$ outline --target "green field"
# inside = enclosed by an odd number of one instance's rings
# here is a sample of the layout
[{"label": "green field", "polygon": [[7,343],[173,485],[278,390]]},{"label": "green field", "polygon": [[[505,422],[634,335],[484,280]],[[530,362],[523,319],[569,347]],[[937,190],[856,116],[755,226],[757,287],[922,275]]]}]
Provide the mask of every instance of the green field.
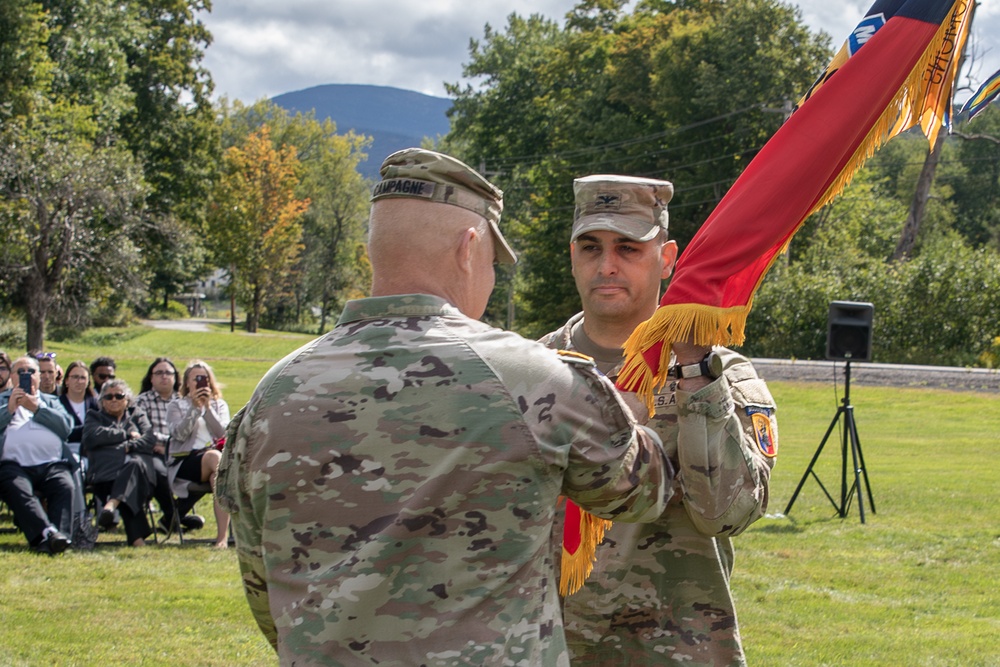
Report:
[{"label": "green field", "polygon": [[[737,555],[733,586],[750,665],[1000,666],[1000,396],[918,389],[851,388],[856,419],[876,509],[872,514],[865,498],[866,524],[860,523],[856,499],[841,520],[813,478],[807,480],[788,518],[781,515],[840,403],[831,384],[772,383],[779,409],[780,453],[772,478],[769,514],[736,540]],[[253,623],[242,596],[234,553],[209,549],[212,524],[192,535],[199,541],[127,549],[120,535],[104,534],[95,552],[69,552],[56,558],[29,553],[5,514],[0,521],[0,665],[276,665],[276,660]],[[119,374],[136,389],[149,362],[158,355],[171,356],[180,368],[193,357],[212,364],[234,413],[246,401],[261,375],[277,360],[310,338],[283,334],[193,333],[135,328],[125,332],[95,331],[78,343],[49,345],[63,365],[78,358],[88,362],[102,352],[119,360]],[[836,432],[815,466],[820,479],[839,499],[840,441]],[[212,523],[207,499],[198,507]]]}]

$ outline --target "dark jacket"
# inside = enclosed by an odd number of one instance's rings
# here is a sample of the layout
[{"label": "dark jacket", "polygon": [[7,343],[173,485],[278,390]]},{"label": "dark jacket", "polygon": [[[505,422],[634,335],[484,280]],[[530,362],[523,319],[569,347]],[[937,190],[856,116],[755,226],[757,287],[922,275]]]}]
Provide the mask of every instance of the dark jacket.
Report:
[{"label": "dark jacket", "polygon": [[[73,428],[66,440],[67,442],[78,443],[82,442],[83,423],[71,406],[68,396],[65,393],[58,396],[60,402],[73,421]],[[85,412],[99,408],[98,400],[90,393],[86,393],[84,403]]]},{"label": "dark jacket", "polygon": [[[149,456],[153,455],[153,448],[156,443],[156,436],[145,413],[139,408],[131,405],[119,421],[98,407],[88,411],[84,425],[81,446],[81,456],[88,457],[87,483],[95,483],[113,481],[121,468],[127,455],[135,454]],[[133,431],[138,432],[140,437],[131,439],[128,434]]]}]

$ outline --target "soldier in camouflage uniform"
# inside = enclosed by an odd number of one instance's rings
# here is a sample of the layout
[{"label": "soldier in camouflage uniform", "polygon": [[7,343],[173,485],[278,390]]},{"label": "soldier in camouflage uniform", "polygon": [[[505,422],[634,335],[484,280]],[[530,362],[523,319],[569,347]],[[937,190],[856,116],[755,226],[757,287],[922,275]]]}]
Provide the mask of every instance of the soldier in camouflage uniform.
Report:
[{"label": "soldier in camouflage uniform", "polygon": [[610,382],[580,355],[559,355],[538,343],[479,323],[494,283],[494,262],[513,263],[516,259],[497,227],[503,194],[467,166],[445,155],[411,148],[388,157],[372,198],[369,249],[374,274],[371,298],[349,301],[335,329],[272,367],[230,426],[216,492],[231,513],[245,591],[255,619],[285,665],[568,665],[551,538],[558,497],[563,494],[601,517],[630,521],[655,519],[663,512],[672,490],[672,470],[654,434],[637,424]]},{"label": "soldier in camouflage uniform", "polygon": [[[731,539],[765,513],[769,475],[778,448],[773,399],[747,359],[730,350],[675,343],[675,363],[684,366],[683,379],[669,381],[655,397],[655,414],[648,424],[658,432],[677,472],[674,497],[658,522],[632,526],[615,522],[598,548],[594,572],[581,589],[564,600],[564,618],[572,663],[583,665],[745,665],[729,580],[734,565]],[[551,347],[576,350],[595,358],[599,369],[613,379],[622,365],[622,345],[635,327],[653,315],[658,303],[661,280],[670,276],[677,253],[676,243],[667,239],[667,203],[674,192],[670,182],[619,176],[593,176],[575,180],[576,210],[571,242],[573,272],[584,310],[542,341]]]}]

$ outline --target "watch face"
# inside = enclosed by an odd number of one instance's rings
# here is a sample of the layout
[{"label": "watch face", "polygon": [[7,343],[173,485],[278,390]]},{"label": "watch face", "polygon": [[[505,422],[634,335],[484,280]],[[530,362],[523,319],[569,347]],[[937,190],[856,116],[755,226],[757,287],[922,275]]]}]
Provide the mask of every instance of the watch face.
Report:
[{"label": "watch face", "polygon": [[714,379],[719,377],[723,374],[724,366],[722,357],[713,351],[707,356],[706,361],[710,376]]}]

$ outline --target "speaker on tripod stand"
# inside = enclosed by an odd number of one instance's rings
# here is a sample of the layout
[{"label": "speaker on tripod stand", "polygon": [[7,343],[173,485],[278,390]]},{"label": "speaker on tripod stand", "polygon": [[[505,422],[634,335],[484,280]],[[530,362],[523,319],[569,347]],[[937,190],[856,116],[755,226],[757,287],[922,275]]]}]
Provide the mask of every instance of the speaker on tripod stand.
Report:
[{"label": "speaker on tripod stand", "polygon": [[826,359],[836,361],[858,361],[871,362],[872,344],[873,304],[857,302],[835,301],[830,304],[826,354]]},{"label": "speaker on tripod stand", "polygon": [[[846,517],[852,496],[856,490],[861,524],[865,523],[864,497],[862,491],[862,481],[867,493],[871,512],[875,514],[875,506],[868,479],[850,397],[851,361],[871,362],[872,350],[872,329],[874,304],[862,302],[835,301],[830,303],[826,355],[828,360],[845,362],[845,387],[842,402],[785,510],[788,515],[805,482],[810,475],[815,479],[841,518]],[[844,418],[841,449],[841,486],[839,499],[835,499],[815,473],[814,467],[828,439],[842,417]],[[853,485],[848,489],[848,450],[853,464]]]}]

